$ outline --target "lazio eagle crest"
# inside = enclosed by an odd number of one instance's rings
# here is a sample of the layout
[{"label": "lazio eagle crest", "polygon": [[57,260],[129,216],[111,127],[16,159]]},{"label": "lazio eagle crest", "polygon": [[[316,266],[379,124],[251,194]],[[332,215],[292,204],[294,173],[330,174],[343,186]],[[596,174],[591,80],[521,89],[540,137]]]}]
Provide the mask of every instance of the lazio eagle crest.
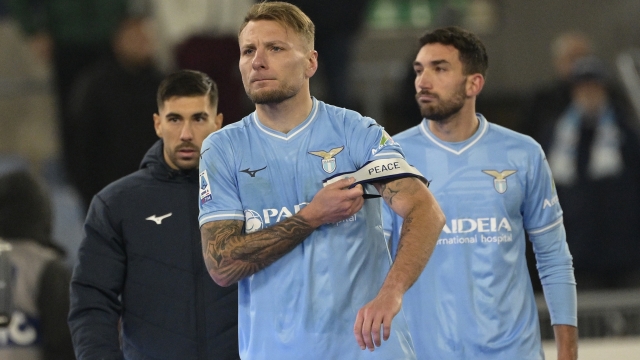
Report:
[{"label": "lazio eagle crest", "polygon": [[501,172],[494,170],[482,170],[482,172],[486,173],[494,178],[494,187],[497,192],[501,194],[505,193],[507,189],[507,185],[506,178],[511,175],[517,172],[517,170],[505,170]]},{"label": "lazio eagle crest", "polygon": [[322,159],[322,167],[325,172],[330,173],[334,172],[336,169],[336,160],[334,157],[344,149],[344,146],[340,146],[342,147],[332,149],[327,152],[322,150],[318,151],[309,151],[309,155],[310,154],[321,157]]}]

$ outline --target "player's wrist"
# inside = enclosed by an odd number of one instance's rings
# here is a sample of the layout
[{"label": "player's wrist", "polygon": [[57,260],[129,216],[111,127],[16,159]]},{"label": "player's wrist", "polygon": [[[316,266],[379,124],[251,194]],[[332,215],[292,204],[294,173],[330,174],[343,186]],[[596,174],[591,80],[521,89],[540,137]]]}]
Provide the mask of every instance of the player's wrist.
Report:
[{"label": "player's wrist", "polygon": [[323,222],[316,212],[314,210],[310,203],[296,214],[306,223],[314,229],[324,224]]},{"label": "player's wrist", "polygon": [[406,292],[406,287],[398,281],[390,280],[392,279],[387,278],[380,289],[379,294],[384,294],[387,296],[393,297],[401,300]]}]

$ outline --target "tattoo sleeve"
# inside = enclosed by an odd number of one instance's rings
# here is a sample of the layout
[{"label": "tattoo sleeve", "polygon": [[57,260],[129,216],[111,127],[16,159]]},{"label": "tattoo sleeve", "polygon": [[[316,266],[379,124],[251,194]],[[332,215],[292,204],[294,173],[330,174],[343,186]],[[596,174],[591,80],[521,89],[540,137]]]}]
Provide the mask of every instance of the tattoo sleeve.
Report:
[{"label": "tattoo sleeve", "polygon": [[271,227],[249,234],[242,234],[243,221],[228,220],[209,222],[202,226],[201,231],[204,260],[210,275],[216,282],[222,285],[230,285],[265,268],[289,252],[308,237],[315,230],[302,217],[295,215]]}]

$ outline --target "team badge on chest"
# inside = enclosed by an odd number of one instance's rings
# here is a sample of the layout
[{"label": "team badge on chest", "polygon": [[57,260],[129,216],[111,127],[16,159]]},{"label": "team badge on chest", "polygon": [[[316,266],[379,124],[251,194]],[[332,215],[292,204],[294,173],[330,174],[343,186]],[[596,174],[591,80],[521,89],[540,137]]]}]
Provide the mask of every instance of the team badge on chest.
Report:
[{"label": "team badge on chest", "polygon": [[322,167],[325,172],[329,173],[333,173],[337,168],[335,156],[343,150],[345,146],[340,146],[342,147],[332,149],[327,152],[322,150],[318,151],[311,151],[308,153],[322,158]]},{"label": "team badge on chest", "polygon": [[482,170],[482,172],[486,173],[494,178],[494,188],[498,193],[502,194],[506,192],[507,188],[507,182],[506,178],[511,175],[517,172],[516,170],[505,170],[501,172],[494,170]]}]

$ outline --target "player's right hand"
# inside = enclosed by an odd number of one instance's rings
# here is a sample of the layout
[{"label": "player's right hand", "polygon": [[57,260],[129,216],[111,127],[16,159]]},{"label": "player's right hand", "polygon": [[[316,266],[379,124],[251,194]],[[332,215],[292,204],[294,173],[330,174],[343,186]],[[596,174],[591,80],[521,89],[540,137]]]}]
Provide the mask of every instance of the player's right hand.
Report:
[{"label": "player's right hand", "polygon": [[334,182],[320,189],[311,202],[298,213],[311,225],[317,227],[329,223],[334,223],[349,218],[361,209],[364,203],[363,193],[364,193],[362,186],[358,185],[350,189],[348,188],[355,182],[355,178],[351,177]]}]

